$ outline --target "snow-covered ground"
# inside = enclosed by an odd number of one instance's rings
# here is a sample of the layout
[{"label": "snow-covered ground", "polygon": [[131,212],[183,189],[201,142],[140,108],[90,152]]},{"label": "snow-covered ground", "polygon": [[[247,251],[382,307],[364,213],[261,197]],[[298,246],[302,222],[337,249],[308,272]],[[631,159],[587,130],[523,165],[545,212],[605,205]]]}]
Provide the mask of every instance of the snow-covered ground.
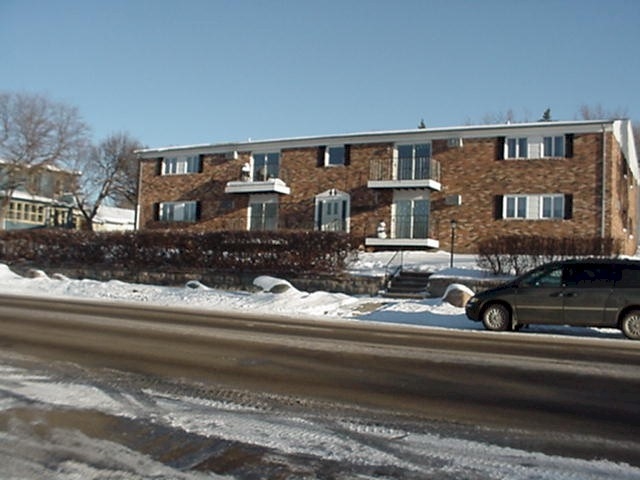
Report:
[{"label": "snow-covered ground", "polygon": [[[172,393],[150,386],[125,392],[114,391],[110,385],[94,380],[61,378],[46,371],[34,371],[7,360],[6,356],[0,355],[0,426],[0,479],[37,478],[76,479],[121,478],[126,479],[223,478],[189,471],[179,466],[159,463],[148,456],[119,444],[88,435],[85,430],[55,428],[46,437],[39,433],[37,426],[45,417],[31,421],[12,412],[35,407],[39,412],[66,411],[90,411],[134,422],[142,422],[200,437],[212,436],[307,459],[321,458],[358,466],[357,478],[381,478],[373,472],[387,471],[385,478],[397,478],[397,472],[413,472],[411,478],[528,479],[640,479],[640,468],[603,460],[587,460],[559,457],[464,439],[434,431],[406,431],[390,425],[342,422],[332,423],[311,413],[297,417],[248,406],[234,397],[221,401],[213,401],[183,392]],[[45,296],[100,299],[105,301],[136,302],[222,311],[244,311],[302,315],[312,318],[351,321],[389,322],[437,328],[478,330],[481,335],[482,325],[467,320],[462,310],[437,299],[413,300],[391,300],[378,297],[357,297],[336,293],[299,291],[292,287],[272,289],[288,282],[270,277],[259,277],[255,283],[264,290],[254,293],[222,291],[194,282],[181,288],[75,279],[35,272],[27,278],[0,264],[0,291],[4,293]],[[449,269],[449,255],[442,253],[405,253],[403,261],[405,267],[459,277],[485,275],[476,268],[473,256],[456,256],[456,269]],[[350,266],[352,272],[364,275],[382,275],[392,255],[387,253],[361,254]],[[556,327],[545,327],[534,330],[535,334],[582,335],[606,339],[623,337],[618,331]],[[299,478],[315,478],[302,472]]]}]

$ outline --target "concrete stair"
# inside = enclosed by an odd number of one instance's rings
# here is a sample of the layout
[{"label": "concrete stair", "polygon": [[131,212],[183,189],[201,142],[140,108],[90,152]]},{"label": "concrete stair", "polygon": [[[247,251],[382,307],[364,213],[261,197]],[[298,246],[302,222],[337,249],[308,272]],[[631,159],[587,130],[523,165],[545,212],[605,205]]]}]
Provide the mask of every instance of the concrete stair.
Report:
[{"label": "concrete stair", "polygon": [[421,299],[429,296],[427,290],[428,280],[431,274],[430,272],[414,272],[402,270],[391,278],[387,285],[387,289],[381,294],[385,297],[392,298],[406,298]]}]

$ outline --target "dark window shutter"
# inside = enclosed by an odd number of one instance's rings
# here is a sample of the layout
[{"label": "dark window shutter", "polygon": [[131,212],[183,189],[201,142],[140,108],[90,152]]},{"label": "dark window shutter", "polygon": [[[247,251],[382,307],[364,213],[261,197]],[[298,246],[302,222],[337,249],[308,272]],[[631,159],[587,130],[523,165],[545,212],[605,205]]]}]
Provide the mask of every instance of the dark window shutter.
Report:
[{"label": "dark window shutter", "polygon": [[322,215],[324,202],[321,201],[316,203],[316,207],[318,212],[317,219],[318,217],[317,228],[318,230],[322,230]]},{"label": "dark window shutter", "polygon": [[205,155],[199,155],[198,164],[198,173],[202,173],[203,172],[204,156]]},{"label": "dark window shutter", "polygon": [[351,164],[351,145],[345,145],[344,148],[345,152],[344,157],[344,165],[347,166]]},{"label": "dark window shutter", "polygon": [[326,146],[319,146],[317,152],[317,167],[324,167],[325,165],[325,160]]},{"label": "dark window shutter", "polygon": [[157,159],[156,166],[156,175],[162,175],[163,158],[161,157]]},{"label": "dark window shutter", "polygon": [[574,134],[566,134],[565,137],[565,157],[568,158],[572,158],[573,156],[573,148]]},{"label": "dark window shutter", "polygon": [[503,217],[503,195],[496,195],[494,201],[494,218],[497,219],[502,219]]},{"label": "dark window shutter", "polygon": [[195,219],[197,221],[199,221],[201,218],[202,208],[201,203],[202,202],[198,201],[196,202]]},{"label": "dark window shutter", "polygon": [[153,206],[153,220],[155,221],[159,221],[160,219],[160,204],[158,203],[154,203]]},{"label": "dark window shutter", "polygon": [[503,160],[504,158],[504,151],[506,138],[504,137],[498,137],[497,139],[496,152],[496,159],[499,160]]},{"label": "dark window shutter", "polygon": [[573,195],[571,194],[567,194],[565,195],[564,204],[564,219],[572,219],[573,201]]}]

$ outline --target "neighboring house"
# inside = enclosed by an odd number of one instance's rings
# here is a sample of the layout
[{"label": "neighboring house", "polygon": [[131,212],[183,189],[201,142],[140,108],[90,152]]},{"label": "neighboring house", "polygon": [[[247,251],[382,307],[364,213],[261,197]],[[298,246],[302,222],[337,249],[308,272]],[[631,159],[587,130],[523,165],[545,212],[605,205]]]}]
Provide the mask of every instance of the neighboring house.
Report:
[{"label": "neighboring house", "polygon": [[93,227],[94,231],[127,231],[135,229],[135,210],[107,206],[101,205],[98,209],[97,213],[93,220]]},{"label": "neighboring house", "polygon": [[[14,189],[2,189],[2,179],[8,178],[2,173],[6,169],[12,168],[14,172],[16,167],[0,159],[0,200],[5,207],[4,214],[0,223],[0,230],[7,230],[50,227],[55,226],[69,228],[77,228],[80,213],[74,210],[74,204],[68,193],[74,189],[80,173],[66,170],[53,166],[47,166],[25,169],[18,180],[13,173],[12,178],[15,182]],[[11,195],[7,205],[8,190]]]},{"label": "neighboring house", "polygon": [[345,231],[361,237],[366,246],[379,249],[450,248],[451,220],[456,220],[456,251],[474,253],[479,241],[502,235],[588,236],[611,237],[623,240],[625,253],[635,253],[637,246],[638,210],[638,163],[629,120],[609,121],[583,121],[474,126],[365,133],[150,149],[138,151],[140,162],[138,225],[139,229],[172,228],[202,230],[320,230]]}]

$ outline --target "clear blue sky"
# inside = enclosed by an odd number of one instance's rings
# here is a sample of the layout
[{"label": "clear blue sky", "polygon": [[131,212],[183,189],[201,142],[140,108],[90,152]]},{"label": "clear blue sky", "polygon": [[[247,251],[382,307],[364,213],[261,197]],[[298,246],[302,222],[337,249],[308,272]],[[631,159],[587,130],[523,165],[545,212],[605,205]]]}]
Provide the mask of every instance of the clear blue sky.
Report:
[{"label": "clear blue sky", "polygon": [[430,128],[481,123],[487,115],[496,115],[511,109],[520,120],[537,120],[548,107],[556,120],[576,120],[580,105],[600,105],[607,110],[624,111],[632,120],[640,119],[640,0],[493,1],[365,0],[0,0],[0,90],[40,93],[78,107],[97,141],[114,132],[127,131],[149,147],[415,128],[422,117]]}]

